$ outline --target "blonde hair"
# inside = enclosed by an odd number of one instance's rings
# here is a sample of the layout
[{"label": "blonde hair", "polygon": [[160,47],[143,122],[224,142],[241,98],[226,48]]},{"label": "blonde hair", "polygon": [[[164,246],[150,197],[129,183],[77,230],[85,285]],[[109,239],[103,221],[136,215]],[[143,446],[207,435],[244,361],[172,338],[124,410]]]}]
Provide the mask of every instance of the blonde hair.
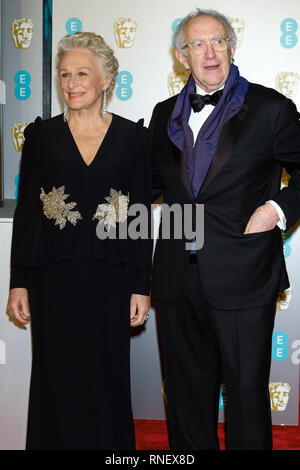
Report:
[{"label": "blonde hair", "polygon": [[100,60],[103,71],[105,75],[111,78],[111,82],[107,90],[107,95],[111,94],[114,88],[119,65],[118,61],[114,55],[113,51],[105,42],[101,36],[90,32],[78,32],[71,35],[67,35],[60,40],[58,44],[58,50],[56,58],[56,65],[57,71],[59,71],[60,63],[66,53],[75,48],[84,48],[89,50],[95,54]]}]

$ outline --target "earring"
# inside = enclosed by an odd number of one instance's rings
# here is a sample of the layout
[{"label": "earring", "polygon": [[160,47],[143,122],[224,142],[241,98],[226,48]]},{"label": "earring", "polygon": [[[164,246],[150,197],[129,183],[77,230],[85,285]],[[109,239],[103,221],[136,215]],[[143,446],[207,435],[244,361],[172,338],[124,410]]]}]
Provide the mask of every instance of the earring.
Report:
[{"label": "earring", "polygon": [[67,104],[65,102],[64,104],[64,122],[67,122],[68,120],[68,111],[69,109]]},{"label": "earring", "polygon": [[105,90],[103,91],[102,100],[102,110],[101,115],[103,120],[105,121],[107,117],[107,91]]}]

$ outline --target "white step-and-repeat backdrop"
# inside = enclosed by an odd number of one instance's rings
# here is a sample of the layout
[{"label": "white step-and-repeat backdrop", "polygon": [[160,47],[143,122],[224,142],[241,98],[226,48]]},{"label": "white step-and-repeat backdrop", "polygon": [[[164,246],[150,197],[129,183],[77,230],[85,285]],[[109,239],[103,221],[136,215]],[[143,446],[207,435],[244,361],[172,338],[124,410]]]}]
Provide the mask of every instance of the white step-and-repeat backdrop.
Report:
[{"label": "white step-and-repeat backdrop", "polygon": [[[237,33],[238,47],[235,57],[235,63],[247,79],[276,89],[300,104],[300,96],[297,92],[300,79],[298,28],[300,21],[300,3],[294,0],[266,0],[263,5],[259,0],[248,2],[215,0],[206,4],[188,0],[183,5],[182,1],[163,2],[159,0],[148,2],[137,0],[103,3],[96,0],[53,0],[53,57],[58,42],[66,33],[71,34],[77,31],[89,31],[101,34],[109,45],[114,49],[120,65],[116,88],[110,107],[112,111],[134,120],[144,117],[147,125],[155,103],[179,92],[188,77],[176,61],[172,44],[172,37],[174,29],[183,16],[198,7],[215,9],[225,14],[230,20]],[[298,424],[300,340],[299,316],[300,310],[300,250],[300,233],[289,232],[283,234],[292,287],[278,304],[278,313],[273,339],[273,359],[270,386],[274,424]],[[159,357],[157,346],[154,311],[143,333],[135,336],[132,342],[132,384],[134,411],[137,418],[160,418],[165,415],[161,394]],[[53,115],[61,112],[61,97],[54,77],[53,79],[52,106]],[[222,410],[226,401],[226,390],[220,400],[220,421],[223,417]],[[53,78],[56,73],[53,61]]]},{"label": "white step-and-repeat backdrop", "polygon": [[[103,2],[96,0],[53,0],[53,55],[52,116],[62,112],[62,101],[57,84],[54,60],[58,41],[66,34],[71,34],[77,31],[90,31],[101,35],[114,50],[120,65],[116,88],[109,107],[111,111],[136,121],[142,117],[148,126],[154,104],[179,92],[188,76],[176,62],[172,45],[172,35],[177,24],[184,16],[197,7],[216,9],[228,16],[237,33],[238,41],[235,63],[240,68],[240,73],[250,81],[274,88],[293,100],[300,110],[300,40],[300,0],[253,0],[249,2],[215,0],[199,4],[193,0],[165,2],[158,0],[149,2],[138,0]],[[300,230],[295,228],[282,233],[286,260],[292,286],[279,301],[273,338],[272,363],[270,386],[273,424],[298,425],[300,341]],[[0,412],[4,419],[0,427],[0,448],[22,448],[22,441],[25,428],[30,357],[30,330],[20,330],[4,315],[8,281],[6,278],[1,290],[0,345],[0,385],[1,395]],[[41,39],[39,30],[30,28],[37,13],[34,6],[37,2],[18,0],[22,5],[21,12],[9,19],[11,26],[14,20],[22,20],[7,35],[6,41],[10,41],[10,58],[14,59],[14,54],[25,57],[11,72],[15,78],[15,83],[7,92],[7,99],[10,104],[10,121],[6,124],[11,130],[11,135],[5,134],[7,147],[17,155],[13,162],[7,162],[7,194],[14,192],[18,176],[17,164],[22,144],[22,123],[31,121],[35,118],[30,101],[41,97],[34,94],[35,81],[41,83],[40,69],[30,57]],[[132,337],[132,388],[134,415],[136,419],[164,419],[166,415],[156,327],[155,309],[152,309],[150,318],[144,328],[134,333]],[[226,403],[226,389],[220,395],[220,421],[224,421],[224,407]],[[6,227],[0,238],[1,246],[9,243],[10,229]],[[14,430],[18,430],[18,444],[14,439]],[[155,220],[158,225],[159,211],[155,212]],[[284,175],[283,184],[288,184],[288,176]],[[8,277],[8,268],[0,275]],[[20,375],[20,381],[16,380],[16,373]],[[12,93],[15,103],[9,100]]]}]

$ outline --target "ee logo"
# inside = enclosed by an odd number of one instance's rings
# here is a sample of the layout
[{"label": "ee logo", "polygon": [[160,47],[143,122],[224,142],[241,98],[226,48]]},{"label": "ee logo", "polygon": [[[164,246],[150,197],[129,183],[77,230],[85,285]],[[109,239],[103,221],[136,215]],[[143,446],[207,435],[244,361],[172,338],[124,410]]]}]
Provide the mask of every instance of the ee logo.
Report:
[{"label": "ee logo", "polygon": [[283,231],[283,245],[284,257],[286,258],[291,255],[292,248],[290,244],[291,238],[291,234],[289,231],[285,231],[284,233]]},{"label": "ee logo", "polygon": [[292,18],[285,18],[287,19],[283,20],[280,27],[283,34],[281,36],[280,40],[281,44],[284,48],[289,49],[295,47],[297,43],[298,39],[296,33],[298,29],[298,25],[296,20]]},{"label": "ee logo", "polygon": [[15,84],[16,82],[16,87],[14,92],[17,99],[22,100],[27,100],[31,95],[31,87],[30,89],[31,76],[28,71],[22,70],[16,73],[14,78]]},{"label": "ee logo", "polygon": [[15,198],[17,201],[18,197],[19,183],[20,176],[21,175],[17,174],[14,181],[16,187],[15,194]]},{"label": "ee logo", "polygon": [[171,26],[173,34],[172,39],[172,45],[175,46],[174,39],[174,34],[176,30],[178,25],[182,20],[184,18],[179,18],[175,19],[172,23],[172,26]]},{"label": "ee logo", "polygon": [[127,71],[122,71],[118,73],[116,80],[117,87],[116,90],[116,97],[122,101],[126,101],[130,99],[133,93],[131,85],[133,81],[133,77],[131,73]]},{"label": "ee logo", "polygon": [[66,21],[65,27],[68,35],[71,35],[82,30],[82,23],[80,20],[80,19],[73,17],[75,18],[71,18]]},{"label": "ee logo", "polygon": [[225,406],[222,393],[222,386],[220,390],[219,403],[219,409],[223,409],[224,411]]},{"label": "ee logo", "polygon": [[288,350],[287,346],[288,346],[289,339],[288,335],[284,332],[277,332],[273,334],[272,343],[272,357],[274,360],[281,361],[285,360],[288,356]]}]

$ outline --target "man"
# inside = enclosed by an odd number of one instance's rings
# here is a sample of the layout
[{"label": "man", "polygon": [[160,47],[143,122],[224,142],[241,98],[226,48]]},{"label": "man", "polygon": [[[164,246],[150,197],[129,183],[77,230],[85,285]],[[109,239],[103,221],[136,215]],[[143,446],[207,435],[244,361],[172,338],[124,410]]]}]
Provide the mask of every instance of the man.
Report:
[{"label": "man", "polygon": [[[176,57],[192,74],[180,94],[156,105],[150,124],[154,159],[153,185],[155,197],[164,194],[164,203],[170,205],[204,205],[204,244],[202,250],[187,250],[186,238],[158,239],[154,258],[152,294],[158,299],[159,331],[162,349],[170,427],[171,449],[218,449],[217,426],[220,383],[222,377],[226,390],[227,449],[272,449],[272,429],[268,386],[271,355],[271,342],[278,293],[289,286],[283,254],[281,230],[294,224],[300,216],[300,130],[299,117],[295,105],[288,99],[274,90],[250,83],[239,75],[238,68],[232,63],[236,41],[234,31],[225,17],[214,11],[196,11],[181,21],[175,34]],[[291,174],[289,187],[279,190],[282,166]],[[194,94],[209,95],[202,98]]]}]

